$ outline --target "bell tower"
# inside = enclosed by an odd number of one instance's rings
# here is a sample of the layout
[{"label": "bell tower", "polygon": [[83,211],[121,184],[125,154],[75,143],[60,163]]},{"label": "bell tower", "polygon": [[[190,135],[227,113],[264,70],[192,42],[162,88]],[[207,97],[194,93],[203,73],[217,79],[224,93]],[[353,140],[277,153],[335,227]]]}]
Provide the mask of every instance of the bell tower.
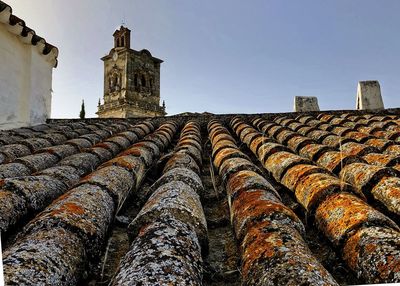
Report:
[{"label": "bell tower", "polygon": [[115,117],[121,118],[162,116],[166,115],[165,109],[165,105],[160,106],[160,66],[163,61],[157,58],[153,57],[149,51],[145,49],[138,51],[130,48],[131,41],[130,36],[131,30],[122,26],[114,32],[114,46],[107,55],[102,58],[104,65],[104,85],[103,104],[99,102],[97,114],[100,118]]},{"label": "bell tower", "polygon": [[125,48],[130,49],[130,32],[132,31],[127,28],[122,26],[121,25],[120,29],[115,31],[113,35],[114,37],[114,48]]}]

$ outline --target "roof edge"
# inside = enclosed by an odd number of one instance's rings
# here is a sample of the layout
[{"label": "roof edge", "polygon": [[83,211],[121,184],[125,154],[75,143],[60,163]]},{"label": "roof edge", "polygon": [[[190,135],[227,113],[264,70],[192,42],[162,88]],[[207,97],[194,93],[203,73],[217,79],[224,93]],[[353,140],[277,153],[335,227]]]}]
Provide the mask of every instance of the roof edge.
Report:
[{"label": "roof edge", "polygon": [[11,33],[19,37],[23,43],[30,44],[37,47],[39,53],[43,55],[47,61],[51,63],[54,68],[58,65],[58,59],[59,52],[58,48],[51,44],[47,43],[45,39],[37,35],[34,30],[26,26],[25,21],[16,16],[12,14],[12,7],[4,2],[0,0],[0,23],[8,25],[7,30]]},{"label": "roof edge", "polygon": [[146,54],[154,61],[152,62],[158,63],[160,64],[164,62],[164,61],[160,59],[153,56],[152,55],[147,49],[144,49],[140,50],[140,51],[129,48],[121,48],[123,47],[115,48],[116,47],[112,48],[108,54],[100,58],[103,61],[112,57],[112,54],[114,50],[121,51],[126,51],[131,52],[137,54]]}]

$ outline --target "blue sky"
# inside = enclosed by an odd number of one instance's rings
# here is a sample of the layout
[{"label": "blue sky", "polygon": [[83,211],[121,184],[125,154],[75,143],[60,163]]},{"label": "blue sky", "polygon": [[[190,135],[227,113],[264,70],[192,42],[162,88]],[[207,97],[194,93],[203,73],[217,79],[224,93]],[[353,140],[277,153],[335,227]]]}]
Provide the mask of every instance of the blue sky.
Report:
[{"label": "blue sky", "polygon": [[138,50],[146,48],[155,56],[165,60],[161,67],[161,100],[165,100],[169,115],[183,112],[244,113],[281,112],[293,111],[293,96],[317,96],[321,110],[354,109],[357,81],[375,79],[380,81],[385,107],[400,107],[400,39],[398,35],[400,0],[359,0],[311,1],[285,0],[263,1],[210,0],[206,1],[170,0],[115,1],[109,0],[12,0],[5,1],[13,7],[13,13],[26,21],[27,25],[60,49],[59,65],[53,72],[53,95],[52,118],[78,118],[81,100],[85,100],[87,117],[95,117],[98,99],[103,96],[103,62],[99,59],[110,51],[113,44],[113,33],[123,20],[132,31],[131,47]]}]

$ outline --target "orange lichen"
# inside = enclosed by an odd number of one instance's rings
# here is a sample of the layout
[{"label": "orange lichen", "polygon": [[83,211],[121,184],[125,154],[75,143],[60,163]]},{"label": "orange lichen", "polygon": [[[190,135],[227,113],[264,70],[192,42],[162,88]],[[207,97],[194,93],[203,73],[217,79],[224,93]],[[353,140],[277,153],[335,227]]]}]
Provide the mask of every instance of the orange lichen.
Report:
[{"label": "orange lichen", "polygon": [[[391,161],[397,157],[392,155],[388,155],[377,153],[371,153],[364,155],[363,158],[369,164],[381,166],[386,166],[391,163]],[[399,161],[400,163],[400,159],[399,157]]]},{"label": "orange lichen", "polygon": [[392,154],[400,156],[400,145],[395,144],[397,145],[392,145],[388,146],[384,152],[386,154]]},{"label": "orange lichen", "polygon": [[[352,142],[348,142],[344,144],[343,144],[340,149],[341,153],[347,155],[362,155],[366,154],[365,151],[365,149],[369,148],[368,146],[360,143]],[[372,151],[370,152],[371,154],[372,152]],[[374,151],[376,150],[372,150]],[[376,151],[378,151],[377,149]],[[362,153],[364,154],[361,154]]]},{"label": "orange lichen", "polygon": [[393,222],[385,216],[371,207],[366,203],[357,197],[349,193],[339,193],[328,196],[318,207],[315,214],[316,221],[319,227],[334,244],[340,244],[349,234],[365,224],[375,224],[386,225],[397,228]]},{"label": "orange lichen", "polygon": [[319,144],[308,144],[299,150],[299,154],[304,157],[311,159],[309,160],[317,161],[324,153],[332,150],[333,149],[325,145]]},{"label": "orange lichen", "polygon": [[314,142],[313,140],[301,135],[295,135],[295,136],[289,139],[286,144],[287,144],[288,147],[295,152],[296,152],[303,147],[310,144],[313,144]]},{"label": "orange lichen", "polygon": [[400,178],[394,177],[384,177],[372,188],[371,193],[374,198],[382,203],[386,206],[388,210],[397,214],[400,215]]},{"label": "orange lichen", "polygon": [[375,251],[377,247],[375,244],[367,244],[364,249],[366,251],[371,253],[375,252]]},{"label": "orange lichen", "polygon": [[330,122],[334,117],[334,115],[328,114],[321,114],[321,116],[316,117],[321,121],[326,122]]},{"label": "orange lichen", "polygon": [[58,208],[55,209],[51,212],[54,216],[55,215],[62,213],[68,213],[73,214],[80,215],[85,213],[85,210],[80,206],[72,202],[65,202]]},{"label": "orange lichen", "polygon": [[238,123],[238,125],[234,128],[237,135],[238,134],[241,138],[242,136],[241,134],[244,130],[249,129],[253,129],[250,125],[243,123]]},{"label": "orange lichen", "polygon": [[328,173],[328,171],[314,165],[306,164],[300,164],[292,167],[287,170],[285,174],[282,178],[281,183],[290,190],[294,191],[296,186],[299,181],[304,175],[318,172],[319,173]]},{"label": "orange lichen", "polygon": [[230,140],[228,140],[224,139],[215,144],[213,144],[212,149],[212,155],[214,158],[216,153],[217,154],[220,150],[228,147],[237,148],[236,144]]},{"label": "orange lichen", "polygon": [[282,152],[277,152],[269,156],[267,159],[263,164],[266,169],[269,170],[277,181],[280,181],[281,179],[284,175],[288,168],[297,164],[307,164],[307,163],[311,164],[312,163],[308,160],[302,157],[292,153],[291,152],[281,151]]},{"label": "orange lichen", "polygon": [[350,131],[352,132],[348,132],[345,136],[345,137],[353,139],[359,142],[363,140],[365,140],[371,136],[367,134],[366,134],[356,131]]},{"label": "orange lichen", "polygon": [[132,147],[134,148],[130,148],[126,150],[119,154],[121,156],[130,155],[139,157],[140,156],[145,152],[147,151],[143,149],[138,147]]},{"label": "orange lichen", "polygon": [[361,163],[354,163],[348,165],[344,167],[340,173],[340,178],[345,181],[353,185],[361,192],[365,194],[368,194],[373,186],[370,186],[370,180],[378,180],[385,176],[395,175],[394,171],[389,168]]},{"label": "orange lichen", "polygon": [[[263,189],[269,191],[276,192],[270,183],[263,177],[257,173],[253,171],[247,170],[242,170],[244,171],[239,171],[232,175],[229,180],[227,184],[227,188],[228,196],[230,197],[239,195],[241,191],[242,192],[247,190],[256,188]],[[277,194],[278,198],[280,196]]]},{"label": "orange lichen", "polygon": [[300,221],[290,208],[287,207],[278,201],[272,201],[269,197],[265,197],[265,194],[260,195],[260,193],[256,194],[252,194],[252,192],[245,192],[239,197],[242,198],[248,196],[250,198],[245,198],[244,201],[235,200],[232,206],[233,223],[237,237],[240,240],[247,233],[248,229],[252,227],[260,221],[270,220],[275,221],[277,216],[290,218],[294,222],[301,225]]},{"label": "orange lichen", "polygon": [[229,158],[248,158],[245,154],[237,149],[237,148],[228,147],[221,150],[215,155],[214,164],[218,169],[224,161],[225,160]]},{"label": "orange lichen", "polygon": [[300,134],[305,136],[312,131],[317,130],[315,127],[312,127],[310,126],[305,125],[303,126],[299,128],[298,128],[297,132]]},{"label": "orange lichen", "polygon": [[376,138],[372,138],[364,142],[364,144],[378,148],[381,151],[385,149],[389,146],[393,144],[393,142],[388,140]]},{"label": "orange lichen", "polygon": [[229,140],[233,142],[234,142],[233,137],[230,135],[226,133],[223,133],[219,134],[215,136],[211,139],[212,144],[216,144],[218,142],[222,140]]},{"label": "orange lichen", "polygon": [[276,255],[276,247],[282,246],[282,241],[277,238],[275,232],[265,232],[263,227],[268,227],[270,224],[270,222],[261,222],[254,227],[250,229],[246,235],[245,241],[242,245],[242,257],[243,261],[242,266],[242,274],[245,278],[248,274],[249,269],[253,264],[254,262],[262,257],[271,258]]},{"label": "orange lichen", "polygon": [[274,138],[278,138],[277,137],[281,132],[289,130],[287,128],[279,125],[277,125],[276,124],[268,130],[269,137],[270,136]]},{"label": "orange lichen", "polygon": [[[120,156],[108,161],[100,166],[100,168],[102,168],[114,165],[122,167],[132,172],[136,173],[143,172],[145,167],[141,160],[135,160],[130,156]],[[90,176],[86,177],[90,179]]]},{"label": "orange lichen", "polygon": [[265,134],[269,133],[271,129],[271,128],[276,127],[278,126],[279,127],[277,124],[273,122],[265,122],[267,121],[263,122],[263,124],[261,128],[261,131]]},{"label": "orange lichen", "polygon": [[292,138],[298,134],[289,129],[285,129],[276,136],[277,141],[284,145],[286,145],[287,141],[291,139]]},{"label": "orange lichen", "polygon": [[261,145],[268,142],[272,142],[271,141],[268,137],[263,136],[259,136],[259,137],[254,138],[251,142],[249,147],[251,151],[255,154],[257,154],[257,152]]},{"label": "orange lichen", "polygon": [[243,144],[244,142],[248,147],[254,139],[262,136],[263,135],[259,132],[254,130],[250,132],[249,132],[243,136],[242,140]]},{"label": "orange lichen", "polygon": [[335,126],[331,131],[331,132],[340,136],[345,136],[345,134],[351,131],[353,131],[349,128],[348,128],[340,126]]},{"label": "orange lichen", "polygon": [[339,192],[345,188],[349,189],[349,185],[344,185],[335,177],[331,175],[324,173],[314,173],[303,176],[299,181],[295,189],[295,195],[298,202],[302,204],[305,209],[309,211],[315,208],[322,199],[326,196],[334,192]]},{"label": "orange lichen", "polygon": [[[259,200],[264,197],[266,197],[266,193],[267,191],[263,189],[252,189],[245,192],[243,192],[236,197],[231,206],[232,212],[236,212],[234,211],[239,210],[242,206],[246,206],[252,202],[255,201]],[[268,197],[271,201],[280,202],[273,192],[270,192],[268,196]]]},{"label": "orange lichen", "polygon": [[323,167],[336,174],[340,172],[341,168],[345,167],[347,162],[352,162],[354,157],[354,162],[357,158],[357,157],[350,155],[344,154],[338,151],[328,151],[321,155],[317,161],[317,164]]}]

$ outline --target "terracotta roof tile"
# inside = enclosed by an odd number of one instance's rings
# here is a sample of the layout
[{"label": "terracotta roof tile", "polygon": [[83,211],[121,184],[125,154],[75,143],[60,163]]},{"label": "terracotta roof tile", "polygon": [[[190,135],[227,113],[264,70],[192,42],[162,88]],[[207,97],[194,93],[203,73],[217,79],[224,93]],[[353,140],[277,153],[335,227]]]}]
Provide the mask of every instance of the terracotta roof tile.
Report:
[{"label": "terracotta roof tile", "polygon": [[[400,248],[398,219],[400,215],[400,145],[396,143],[399,118],[389,111],[375,113],[352,112],[319,112],[303,114],[204,116],[122,120],[55,120],[43,125],[0,132],[0,229],[5,242],[3,260],[6,283],[62,284],[64,280],[74,284],[81,284],[89,273],[89,280],[114,285],[163,282],[175,284],[206,283],[211,280],[222,285],[262,285],[274,279],[284,284],[337,285],[334,279],[344,284],[399,282]],[[237,248],[229,249],[224,239],[231,229],[233,235],[230,244]],[[239,258],[229,262],[232,271],[225,271],[230,255]],[[109,271],[106,281],[96,269]],[[217,255],[224,264],[209,264]]]},{"label": "terracotta roof tile", "polygon": [[[261,285],[272,277],[280,277],[281,270],[285,268],[285,275],[280,279],[286,279],[300,283],[304,281],[314,281],[312,283],[323,283],[327,285],[337,285],[332,277],[315,259],[301,237],[304,230],[304,226],[295,214],[290,209],[280,202],[280,196],[269,181],[259,174],[248,170],[240,170],[230,176],[227,182],[227,191],[231,206],[231,216],[237,239],[241,245],[242,257],[242,277],[244,285]],[[287,151],[266,152],[270,157],[288,155]],[[315,265],[315,272],[311,271],[306,266],[309,262]],[[302,262],[291,260],[295,251]],[[286,169],[286,165],[295,165],[290,162],[280,169]],[[295,267],[288,267],[292,262]],[[282,177],[277,172],[276,177]],[[239,129],[236,134],[239,135]]]},{"label": "terracotta roof tile", "polygon": [[[319,228],[326,236],[330,240],[343,250],[344,258],[348,257],[347,248],[343,248],[343,242],[352,237],[357,230],[375,225],[383,225],[394,230],[395,236],[399,234],[399,227],[385,215],[374,209],[364,201],[364,193],[369,199],[377,200],[386,205],[387,209],[397,214],[398,194],[398,175],[394,169],[379,167],[363,163],[356,163],[362,158],[352,155],[355,153],[364,156],[373,152],[381,152],[377,148],[353,142],[338,144],[331,140],[323,140],[324,143],[329,142],[332,147],[343,147],[354,158],[345,164],[343,160],[346,156],[344,152],[328,151],[319,156],[318,162],[337,174],[341,168],[340,177],[349,183],[344,185],[343,181],[325,171],[321,172],[311,163],[305,163],[293,164],[283,177],[276,174],[274,177],[290,189],[294,190],[297,201],[301,203],[308,212],[315,213],[315,218]],[[366,270],[362,265],[363,261],[356,264],[349,265],[358,275],[370,283],[380,282],[397,281],[392,279],[393,274],[385,273],[379,280],[376,275],[372,277],[369,273],[381,273],[382,269],[379,265],[373,265],[374,269]],[[269,159],[280,152],[263,157],[258,156],[266,169],[272,173],[281,164],[280,160]],[[279,141],[288,144],[276,131],[269,134]],[[319,117],[337,123],[343,123],[343,120],[334,120],[335,116]],[[343,133],[342,129],[334,128],[330,130],[347,134],[357,134],[347,130]],[[313,117],[299,117],[304,122],[313,122]],[[335,158],[338,163],[334,169],[332,164],[328,162]],[[389,264],[388,272],[397,270],[391,266],[391,262],[384,262]],[[313,155],[309,156],[307,151],[302,154],[315,160]],[[293,173],[299,172],[300,179],[296,176],[291,174],[291,169]],[[267,126],[258,120],[258,126]],[[374,194],[370,191],[376,186]],[[288,122],[278,118],[279,122]],[[336,187],[330,189],[331,184]],[[302,148],[308,149],[307,145]],[[355,249],[356,253],[361,250]],[[355,193],[350,195],[349,191]],[[400,263],[399,259],[395,264]],[[311,142],[309,146],[314,146]],[[397,250],[393,250],[395,255]],[[339,165],[340,169],[336,170]]]}]

